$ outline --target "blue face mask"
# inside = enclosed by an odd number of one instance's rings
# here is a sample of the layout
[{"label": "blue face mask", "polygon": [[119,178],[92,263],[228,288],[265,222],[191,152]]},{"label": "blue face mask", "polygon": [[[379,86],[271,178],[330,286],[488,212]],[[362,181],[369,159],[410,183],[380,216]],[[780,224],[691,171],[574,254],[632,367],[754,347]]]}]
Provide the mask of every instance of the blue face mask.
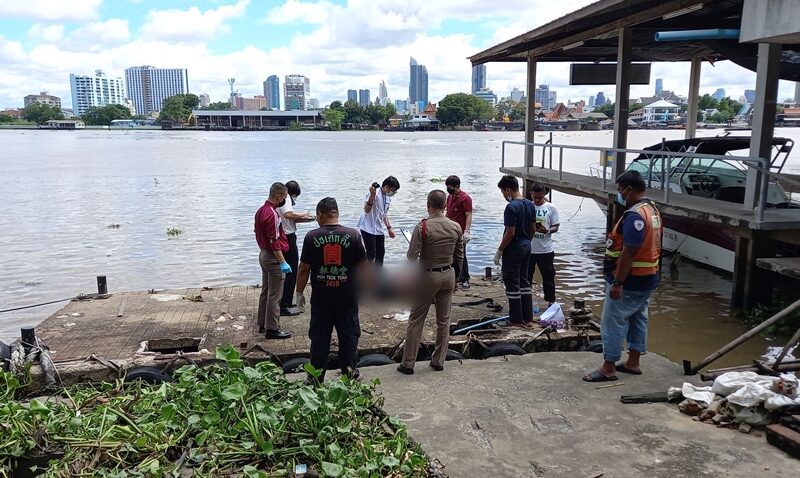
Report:
[{"label": "blue face mask", "polygon": [[622,193],[618,192],[616,198],[616,202],[623,206],[626,206],[626,200]]}]

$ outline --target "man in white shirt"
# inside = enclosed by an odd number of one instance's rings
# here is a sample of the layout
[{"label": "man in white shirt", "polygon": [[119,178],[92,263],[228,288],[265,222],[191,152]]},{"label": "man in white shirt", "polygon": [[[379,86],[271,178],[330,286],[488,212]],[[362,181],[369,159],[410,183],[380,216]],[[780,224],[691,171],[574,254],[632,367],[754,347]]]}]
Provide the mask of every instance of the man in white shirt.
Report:
[{"label": "man in white shirt", "polygon": [[376,183],[372,184],[366,197],[363,211],[357,225],[361,232],[368,260],[380,268],[383,263],[385,254],[384,235],[387,230],[390,238],[394,239],[396,237],[388,216],[388,211],[391,203],[391,199],[400,187],[399,181],[393,176],[388,176],[380,186]]},{"label": "man in white shirt", "polygon": [[536,209],[535,224],[535,232],[531,241],[531,254],[529,262],[531,281],[535,270],[538,267],[542,277],[545,300],[550,304],[556,302],[555,289],[555,280],[554,253],[552,234],[559,230],[559,218],[558,209],[551,203],[547,201],[545,197],[548,191],[547,187],[540,182],[535,182],[531,188],[530,195]]},{"label": "man in white shirt", "polygon": [[298,213],[293,210],[297,198],[301,192],[300,186],[296,181],[292,180],[285,183],[288,191],[289,199],[282,207],[278,208],[278,212],[281,216],[282,223],[289,245],[289,251],[284,254],[285,259],[291,268],[291,272],[286,274],[280,305],[280,316],[294,316],[298,315],[302,312],[293,305],[295,285],[299,262],[299,257],[296,232],[297,228],[296,223],[301,223],[313,221],[314,217],[307,213]]}]

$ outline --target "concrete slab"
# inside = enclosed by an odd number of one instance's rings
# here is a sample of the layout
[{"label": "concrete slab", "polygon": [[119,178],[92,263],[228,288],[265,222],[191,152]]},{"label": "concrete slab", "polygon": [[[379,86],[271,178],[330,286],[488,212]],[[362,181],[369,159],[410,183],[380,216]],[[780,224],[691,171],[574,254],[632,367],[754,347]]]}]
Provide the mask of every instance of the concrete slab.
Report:
[{"label": "concrete slab", "polygon": [[594,477],[692,477],[704,476],[747,477],[789,476],[797,469],[798,461],[768,444],[764,438],[693,421],[679,412],[673,403],[626,405],[619,402],[620,395],[661,391],[685,381],[679,366],[651,353],[643,357],[644,376],[624,376],[617,382],[625,385],[601,389],[580,379],[584,373],[596,367],[601,359],[599,354],[576,352],[546,352],[481,361],[447,362],[445,372],[434,372],[425,361],[417,363],[415,376],[402,375],[391,366],[362,368],[365,377],[380,379],[379,389],[385,397],[385,410],[407,423],[411,435],[433,458],[437,458],[446,466],[445,473],[451,477]]}]

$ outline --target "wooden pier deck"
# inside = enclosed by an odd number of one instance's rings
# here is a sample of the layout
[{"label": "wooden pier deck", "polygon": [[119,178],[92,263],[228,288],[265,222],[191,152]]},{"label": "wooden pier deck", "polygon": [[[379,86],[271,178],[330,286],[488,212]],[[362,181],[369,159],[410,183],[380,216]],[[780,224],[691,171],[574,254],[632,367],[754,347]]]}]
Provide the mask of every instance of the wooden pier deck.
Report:
[{"label": "wooden pier deck", "polygon": [[[198,348],[213,353],[217,345],[232,344],[244,350],[257,345],[282,360],[300,356],[308,356],[310,342],[308,338],[309,312],[293,317],[281,317],[282,328],[291,332],[292,338],[285,340],[269,340],[258,334],[255,317],[261,288],[254,286],[238,286],[219,288],[194,288],[165,290],[154,293],[145,291],[116,293],[105,299],[73,301],[49,317],[36,327],[36,333],[49,347],[56,363],[83,360],[92,354],[109,360],[126,361],[145,356],[169,356],[143,349],[143,343],[169,342],[184,338],[203,338]],[[361,353],[390,353],[404,341],[409,308],[385,303],[373,303],[360,307],[360,320],[362,331],[359,347]],[[469,324],[490,314],[503,315],[507,314],[507,304],[502,284],[476,280],[470,290],[456,292],[451,315],[453,324],[460,322]],[[600,335],[566,330],[553,339],[553,346],[546,346],[550,341],[546,335],[537,339],[536,350],[573,350],[581,340],[596,339]],[[494,332],[481,334],[481,340],[489,343],[506,340],[521,342],[529,338],[539,330],[504,329]],[[432,306],[424,329],[423,344],[431,344],[434,338],[435,316]],[[502,312],[493,312],[485,305],[458,305],[488,298],[503,306]],[[463,335],[451,337],[451,348],[461,351],[467,343],[475,342],[472,338]],[[405,319],[387,318],[394,314],[401,316],[405,309]],[[332,341],[332,351],[336,350],[335,332]]]}]

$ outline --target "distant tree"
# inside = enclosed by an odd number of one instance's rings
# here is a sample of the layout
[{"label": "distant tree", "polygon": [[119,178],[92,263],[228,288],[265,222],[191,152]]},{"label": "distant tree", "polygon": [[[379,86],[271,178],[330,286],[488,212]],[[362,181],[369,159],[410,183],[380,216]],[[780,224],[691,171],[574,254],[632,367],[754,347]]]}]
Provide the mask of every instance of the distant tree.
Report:
[{"label": "distant tree", "polygon": [[115,104],[110,104],[99,107],[90,107],[82,116],[83,121],[89,125],[110,125],[111,121],[118,119],[130,119],[132,115],[129,109],[123,105]]},{"label": "distant tree", "polygon": [[344,119],[344,123],[352,123],[359,124],[365,121],[365,110],[356,102],[352,100],[348,100],[343,104],[345,114]]},{"label": "distant tree", "polygon": [[636,102],[630,106],[629,111],[630,112],[636,111],[644,107],[644,104],[640,102]]},{"label": "distant tree", "polygon": [[228,102],[213,102],[215,103],[211,103],[207,106],[199,109],[206,110],[227,110],[232,109],[232,105]]},{"label": "distant tree", "polygon": [[190,118],[192,110],[197,108],[199,104],[199,96],[192,94],[179,94],[166,98],[162,103],[162,108],[158,118],[159,121],[169,120],[175,122],[186,123],[190,122]]},{"label": "distant tree", "polygon": [[291,131],[301,131],[303,128],[301,123],[299,122],[294,121],[289,124],[288,130]]},{"label": "distant tree", "polygon": [[475,120],[492,118],[496,111],[485,101],[475,96],[464,93],[456,93],[445,96],[439,103],[437,110],[437,118],[443,124],[466,125]]},{"label": "distant tree", "polygon": [[328,126],[332,131],[337,131],[341,130],[342,122],[344,118],[344,113],[342,110],[329,107],[322,110],[322,116],[323,120]]},{"label": "distant tree", "polygon": [[[613,118],[615,114],[615,103],[607,103],[595,108],[596,109],[593,111],[605,114],[608,118]],[[634,111],[632,108],[628,111]]]},{"label": "distant tree", "polygon": [[337,100],[332,102],[329,106],[330,109],[338,110],[339,111],[344,112],[344,106],[341,101]]},{"label": "distant tree", "polygon": [[714,109],[718,109],[718,101],[709,94],[706,94],[699,98],[698,103],[698,109],[701,110]]},{"label": "distant tree", "polygon": [[395,115],[397,111],[394,105],[389,103],[387,103],[387,104],[383,106],[383,117],[384,123],[388,123],[388,119]]},{"label": "distant tree", "polygon": [[60,109],[53,106],[36,102],[29,105],[22,110],[23,114],[22,116],[25,120],[36,123],[38,125],[46,124],[49,120],[60,120],[64,119],[64,116]]}]

